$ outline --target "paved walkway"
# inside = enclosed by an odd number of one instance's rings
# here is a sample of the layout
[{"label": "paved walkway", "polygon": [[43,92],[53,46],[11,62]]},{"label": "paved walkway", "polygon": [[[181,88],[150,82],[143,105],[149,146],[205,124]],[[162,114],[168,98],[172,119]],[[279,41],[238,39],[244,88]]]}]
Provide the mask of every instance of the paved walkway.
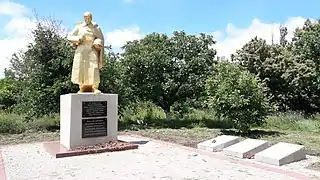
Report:
[{"label": "paved walkway", "polygon": [[[100,180],[105,180],[109,179],[118,180],[211,180],[277,180],[310,179],[311,171],[287,171],[293,167],[280,168],[272,166],[268,166],[246,160],[238,160],[229,158],[218,153],[210,153],[204,152],[190,148],[165,143],[153,140],[141,145],[138,150],[133,150],[118,152],[56,159],[46,152],[42,143],[28,144],[24,144],[2,147],[3,168],[1,164],[1,151],[0,154],[0,180]],[[6,176],[4,178],[4,170]]]}]

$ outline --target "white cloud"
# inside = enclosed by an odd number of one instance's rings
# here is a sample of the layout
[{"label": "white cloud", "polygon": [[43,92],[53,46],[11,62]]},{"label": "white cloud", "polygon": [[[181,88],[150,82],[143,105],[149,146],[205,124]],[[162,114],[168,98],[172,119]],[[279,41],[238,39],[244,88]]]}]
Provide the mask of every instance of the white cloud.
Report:
[{"label": "white cloud", "polygon": [[141,39],[143,36],[140,31],[139,27],[135,26],[136,27],[132,27],[123,29],[117,29],[113,31],[109,32],[106,33],[105,37],[105,41],[106,45],[112,45],[112,47],[117,49],[123,46],[127,41],[131,41],[139,39]]},{"label": "white cloud", "polygon": [[[253,19],[249,27],[245,28],[237,28],[231,23],[228,24],[224,32],[218,31],[211,33],[217,39],[217,44],[214,46],[217,50],[217,56],[224,56],[227,58],[238,49],[241,49],[243,45],[256,36],[265,39],[268,43],[272,43],[272,33],[273,37],[274,43],[278,43],[280,39],[279,29],[280,27],[280,23],[264,23],[257,19]],[[302,27],[306,19],[302,17],[293,17],[287,19],[283,25],[283,26],[287,27],[288,31],[287,40],[290,40],[293,36],[294,31],[298,27]]]},{"label": "white cloud", "polygon": [[29,9],[24,6],[23,5],[12,2],[9,0],[8,1],[4,1],[0,2],[0,14],[2,15],[17,16],[21,16],[26,14],[27,12],[28,14]]},{"label": "white cloud", "polygon": [[12,54],[24,48],[27,44],[29,40],[27,34],[32,27],[34,27],[34,23],[30,19],[26,17],[29,11],[29,9],[22,5],[8,1],[2,1],[0,4],[0,15],[2,16],[4,15],[9,17],[10,19],[9,23],[4,26],[4,31],[6,38],[0,40],[0,47],[1,51],[0,56],[0,78],[4,77],[4,69],[9,66],[9,59],[11,58]]}]

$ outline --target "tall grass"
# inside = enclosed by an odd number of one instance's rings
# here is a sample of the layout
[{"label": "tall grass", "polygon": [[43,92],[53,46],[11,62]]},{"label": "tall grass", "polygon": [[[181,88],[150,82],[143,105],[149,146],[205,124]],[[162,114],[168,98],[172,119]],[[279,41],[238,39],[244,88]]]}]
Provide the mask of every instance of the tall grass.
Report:
[{"label": "tall grass", "polygon": [[[233,127],[232,122],[217,118],[212,110],[202,110],[192,109],[182,117],[176,113],[172,111],[172,121],[165,121],[165,115],[162,109],[150,103],[140,103],[138,104],[133,104],[121,110],[119,118],[119,130],[124,130],[128,129],[133,130],[137,130],[145,128],[187,128],[202,127],[224,129],[228,129]],[[17,114],[0,111],[0,133],[18,134],[31,131],[52,131],[59,130],[59,115],[57,114],[36,119],[28,119],[26,116]],[[302,115],[298,113],[279,113],[268,117],[265,124],[261,127],[256,128],[267,130],[286,131],[299,131],[316,133],[320,133],[320,116],[315,116],[311,118],[306,118]]]},{"label": "tall grass", "polygon": [[57,114],[50,116],[45,116],[41,118],[35,118],[31,119],[23,115],[5,112],[6,111],[0,111],[0,133],[7,134],[18,134],[26,132],[47,131],[54,131],[59,129],[60,128],[59,121],[59,117]]},{"label": "tall grass", "polygon": [[320,116],[318,115],[308,118],[304,117],[303,115],[299,113],[292,112],[290,113],[279,113],[276,115],[269,116],[263,128],[270,129],[285,131],[297,131],[312,132],[319,133],[320,131]]}]

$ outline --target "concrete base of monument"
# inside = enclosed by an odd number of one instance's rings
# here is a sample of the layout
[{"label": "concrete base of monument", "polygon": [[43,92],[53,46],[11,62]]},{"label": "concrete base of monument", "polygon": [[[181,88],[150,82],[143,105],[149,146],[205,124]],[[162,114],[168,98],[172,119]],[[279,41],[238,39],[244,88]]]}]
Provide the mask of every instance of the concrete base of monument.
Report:
[{"label": "concrete base of monument", "polygon": [[202,142],[198,144],[197,143],[197,148],[203,150],[211,151],[213,152],[220,151],[225,148],[234,144],[238,143],[240,140],[240,138],[236,136],[222,135],[215,138]]},{"label": "concrete base of monument", "polygon": [[61,158],[68,157],[84,155],[102,153],[107,152],[111,152],[128,150],[137,149],[139,145],[132,143],[118,140],[116,141],[111,141],[106,143],[102,143],[89,146],[80,146],[76,148],[72,149],[69,149],[69,150],[62,145],[61,145],[59,141],[47,142],[44,143],[44,147],[48,153],[57,158]]},{"label": "concrete base of monument", "polygon": [[224,149],[223,150],[226,155],[241,158],[251,158],[257,153],[267,148],[268,148],[268,142],[263,140],[250,139],[246,139],[238,143],[228,147]]},{"label": "concrete base of monument", "polygon": [[112,141],[117,141],[118,125],[118,94],[105,94],[83,93],[71,93],[71,94],[60,95],[60,142],[62,146],[69,150],[85,146],[96,146],[94,145]]},{"label": "concrete base of monument", "polygon": [[299,145],[287,143],[280,142],[260,152],[255,155],[255,160],[261,162],[268,164],[273,165],[279,166],[306,159],[306,154],[305,147],[301,145]]}]

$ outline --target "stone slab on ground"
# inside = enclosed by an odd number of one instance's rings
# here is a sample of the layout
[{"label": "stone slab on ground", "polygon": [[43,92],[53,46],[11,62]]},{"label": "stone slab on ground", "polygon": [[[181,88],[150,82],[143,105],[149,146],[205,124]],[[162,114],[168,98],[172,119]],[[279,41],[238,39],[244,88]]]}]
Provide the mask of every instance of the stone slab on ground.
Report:
[{"label": "stone slab on ground", "polygon": [[306,159],[306,154],[305,147],[301,145],[299,145],[287,143],[280,142],[260,152],[255,155],[255,160],[261,162],[272,165],[282,166],[281,165],[287,164],[305,159]]},{"label": "stone slab on ground", "polygon": [[259,152],[268,148],[268,142],[263,140],[249,139],[245,139],[245,140],[230,146],[224,149],[223,150],[224,154],[235,157],[242,158],[249,158],[253,155]]},{"label": "stone slab on ground", "polygon": [[237,143],[240,142],[240,137],[234,136],[224,135],[222,135],[217,137],[206,141],[202,142],[198,144],[197,143],[197,148],[203,150],[211,151],[215,152],[216,151],[220,151],[225,148],[232,145]]}]

